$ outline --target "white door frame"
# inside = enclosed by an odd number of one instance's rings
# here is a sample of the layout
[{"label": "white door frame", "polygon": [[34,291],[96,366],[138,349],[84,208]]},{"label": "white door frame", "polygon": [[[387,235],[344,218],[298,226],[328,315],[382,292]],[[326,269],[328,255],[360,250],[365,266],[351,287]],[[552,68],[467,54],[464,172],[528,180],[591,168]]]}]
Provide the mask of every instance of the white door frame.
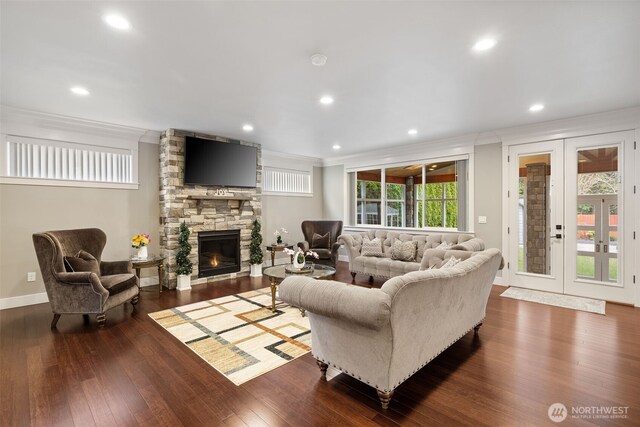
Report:
[{"label": "white door frame", "polygon": [[[565,219],[566,232],[565,251],[565,271],[564,292],[568,294],[624,303],[634,304],[637,283],[633,284],[634,267],[630,265],[633,261],[635,253],[634,231],[635,207],[633,190],[635,178],[634,157],[634,131],[612,133],[565,139],[565,154],[566,158],[565,175],[566,214]],[[617,283],[576,278],[576,253],[577,172],[578,159],[577,154],[579,150],[614,146],[618,148],[618,175],[619,179],[618,192],[618,278]]]}]

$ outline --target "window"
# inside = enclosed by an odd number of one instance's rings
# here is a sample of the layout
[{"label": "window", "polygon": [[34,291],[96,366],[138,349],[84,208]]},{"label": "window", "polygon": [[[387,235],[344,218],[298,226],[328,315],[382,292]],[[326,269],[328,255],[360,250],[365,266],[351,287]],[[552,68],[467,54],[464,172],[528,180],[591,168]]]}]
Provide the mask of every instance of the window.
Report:
[{"label": "window", "polygon": [[264,181],[263,186],[264,193],[295,195],[312,195],[311,184],[311,171],[305,171],[286,169],[265,166],[263,170]]},{"label": "window", "polygon": [[137,182],[137,159],[132,150],[97,146],[67,142],[14,136],[7,136],[5,143],[5,155],[6,161],[3,167],[2,176],[17,180],[21,183],[42,184],[46,185],[48,180],[58,183],[65,182],[69,185],[90,184],[99,184],[94,186],[106,186],[103,184],[113,184],[126,186]]},{"label": "window", "polygon": [[356,191],[357,197],[357,215],[356,224],[381,225],[382,190],[381,177],[381,170],[374,170],[362,171],[357,173]]},{"label": "window", "polygon": [[356,187],[354,193],[350,193],[352,203],[350,207],[356,225],[378,225],[394,227],[441,228],[460,230],[467,230],[467,204],[468,192],[467,159],[417,163],[413,165],[388,167],[351,172],[349,182]]}]

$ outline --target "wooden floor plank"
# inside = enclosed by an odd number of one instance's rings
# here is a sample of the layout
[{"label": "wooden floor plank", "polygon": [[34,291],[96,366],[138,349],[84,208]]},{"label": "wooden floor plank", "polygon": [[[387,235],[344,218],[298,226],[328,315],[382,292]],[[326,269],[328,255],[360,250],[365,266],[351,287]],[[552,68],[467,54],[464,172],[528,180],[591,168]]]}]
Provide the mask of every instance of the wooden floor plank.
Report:
[{"label": "wooden floor plank", "polygon": [[[135,311],[129,303],[108,312],[106,329],[98,330],[95,318],[86,323],[79,314],[61,317],[57,330],[50,330],[51,313],[48,303],[0,311],[0,424],[8,426],[48,425],[231,426],[298,426],[331,425],[359,426],[488,425],[549,425],[547,410],[551,403],[560,402],[570,406],[629,406],[628,418],[613,420],[571,420],[571,425],[640,425],[640,309],[608,303],[605,316],[502,298],[498,295],[506,288],[495,286],[490,295],[486,319],[478,336],[469,333],[400,386],[388,411],[381,409],[374,389],[342,373],[327,382],[322,379],[311,353],[237,387],[149,318],[151,312],[268,286],[267,278],[240,278],[195,287],[189,292],[143,292]],[[355,285],[380,288],[384,281],[357,275]],[[346,263],[339,263],[336,280],[352,283]]]}]

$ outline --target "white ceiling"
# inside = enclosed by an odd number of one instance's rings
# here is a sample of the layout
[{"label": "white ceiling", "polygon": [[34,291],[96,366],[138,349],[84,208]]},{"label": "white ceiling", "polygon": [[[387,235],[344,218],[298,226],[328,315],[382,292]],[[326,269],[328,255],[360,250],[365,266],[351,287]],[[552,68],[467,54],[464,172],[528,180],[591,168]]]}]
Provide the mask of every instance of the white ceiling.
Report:
[{"label": "white ceiling", "polygon": [[[156,130],[173,127],[256,141],[271,150],[320,157],[333,157],[332,144],[342,144],[342,154],[640,105],[640,2],[602,2],[496,3],[476,2],[206,2],[11,2],[1,1],[1,101],[4,105]],[[133,28],[121,33],[103,24],[102,15],[115,11],[129,18]],[[481,55],[470,50],[477,39],[491,35],[499,41],[494,49]],[[312,67],[309,56],[318,51],[329,56],[326,67]],[[92,95],[78,98],[68,90],[74,85],[86,86]],[[331,94],[336,102],[329,107],[317,103],[322,94]],[[547,107],[535,115],[527,108],[538,101]],[[245,122],[256,126],[250,135],[240,129]],[[406,135],[409,128],[419,129],[417,137]]]}]

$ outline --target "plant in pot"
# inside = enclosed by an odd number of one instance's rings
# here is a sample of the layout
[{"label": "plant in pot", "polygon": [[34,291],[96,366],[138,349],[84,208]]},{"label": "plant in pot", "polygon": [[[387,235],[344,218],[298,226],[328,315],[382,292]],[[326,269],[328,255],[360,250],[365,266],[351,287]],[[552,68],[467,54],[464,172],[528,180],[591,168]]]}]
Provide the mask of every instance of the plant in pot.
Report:
[{"label": "plant in pot", "polygon": [[191,289],[191,274],[193,270],[192,263],[189,257],[192,248],[188,241],[190,234],[190,232],[185,222],[180,223],[178,240],[179,248],[176,257],[176,261],[177,267],[176,272],[178,276],[177,279],[177,290],[181,291]]},{"label": "plant in pot", "polygon": [[253,223],[253,227],[251,235],[250,249],[251,277],[258,277],[262,276],[262,272],[263,254],[261,246],[263,240],[261,234],[261,226],[260,222],[256,219]]}]

